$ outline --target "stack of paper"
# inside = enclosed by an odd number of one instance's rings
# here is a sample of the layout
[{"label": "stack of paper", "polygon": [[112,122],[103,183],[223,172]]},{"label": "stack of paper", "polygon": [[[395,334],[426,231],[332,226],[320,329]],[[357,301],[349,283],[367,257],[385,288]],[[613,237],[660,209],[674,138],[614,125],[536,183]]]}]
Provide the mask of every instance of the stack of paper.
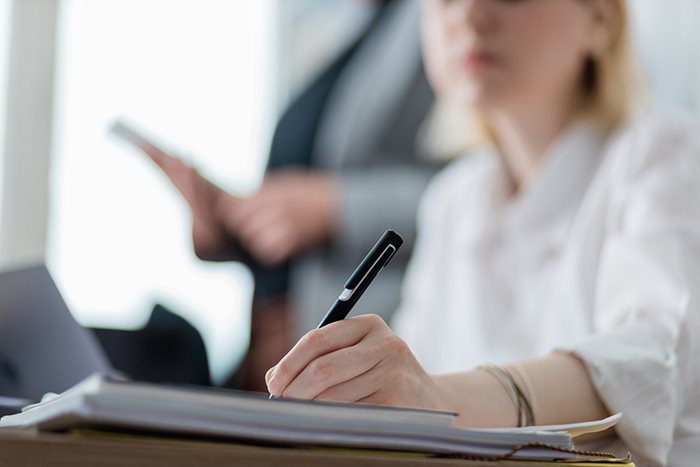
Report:
[{"label": "stack of paper", "polygon": [[264,395],[203,388],[182,388],[113,380],[96,374],[60,395],[25,409],[22,413],[3,417],[0,421],[0,427],[36,427],[47,431],[89,427],[105,429],[220,437],[289,445],[339,446],[439,453],[457,453],[470,456],[496,457],[509,453],[514,446],[537,442],[538,447],[527,447],[516,452],[512,458],[546,460],[572,458],[573,454],[559,451],[573,449],[570,430],[597,431],[615,424],[619,416],[591,424],[517,429],[479,430],[456,429],[449,426],[456,414],[435,411],[391,408],[357,404],[328,403],[281,399],[269,400]]}]

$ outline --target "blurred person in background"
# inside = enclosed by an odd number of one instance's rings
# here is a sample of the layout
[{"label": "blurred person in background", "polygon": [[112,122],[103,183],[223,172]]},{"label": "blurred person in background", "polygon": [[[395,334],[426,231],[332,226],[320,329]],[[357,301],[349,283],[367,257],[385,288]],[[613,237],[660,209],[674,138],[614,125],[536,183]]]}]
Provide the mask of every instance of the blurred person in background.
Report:
[{"label": "blurred person in background", "polygon": [[622,0],[423,0],[424,59],[434,90],[472,115],[474,124],[462,130],[476,136],[475,147],[431,181],[420,206],[417,244],[405,280],[402,302],[391,330],[378,315],[357,316],[308,332],[266,376],[269,393],[285,397],[370,403],[455,411],[459,427],[544,425],[600,419],[621,411],[624,417],[611,436],[596,440],[596,446],[624,455],[629,448],[637,465],[695,465],[700,454],[700,147],[696,126],[682,120],[651,115],[639,108],[638,79],[629,42],[626,3]]},{"label": "blurred person in background", "polygon": [[381,286],[372,288],[362,301],[387,318],[398,304],[400,283],[413,242],[417,201],[438,167],[420,148],[418,134],[434,99],[423,70],[419,39],[419,6],[412,0],[377,1],[375,16],[353,44],[343,51],[291,104],[279,120],[272,141],[266,175],[258,191],[246,199],[233,195],[205,180],[195,168],[187,166],[179,158],[153,151],[150,155],[185,198],[191,210],[193,245],[198,258],[214,261],[243,261],[253,272],[255,286],[251,330],[251,344],[246,360],[230,385],[255,390],[265,390],[264,372],[288,351],[302,333],[314,326],[337,296],[340,288],[366,251],[389,226],[401,232],[408,245],[383,273]]}]

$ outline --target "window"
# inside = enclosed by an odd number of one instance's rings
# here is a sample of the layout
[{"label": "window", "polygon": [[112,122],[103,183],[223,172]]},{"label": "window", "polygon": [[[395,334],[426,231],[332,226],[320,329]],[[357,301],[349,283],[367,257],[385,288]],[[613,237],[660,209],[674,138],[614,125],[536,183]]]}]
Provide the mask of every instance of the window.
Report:
[{"label": "window", "polygon": [[280,0],[279,5],[279,44],[284,53],[279,53],[278,66],[284,79],[277,84],[281,102],[286,102],[301,91],[335,56],[355,39],[378,7],[371,2],[359,2],[355,0],[302,0],[286,1]]},{"label": "window", "polygon": [[157,138],[164,146],[186,155],[210,177],[230,190],[242,193],[254,189],[262,173],[273,111],[270,99],[275,1],[236,2],[225,0],[102,0],[64,0],[59,11],[56,87],[49,232],[48,262],[75,316],[85,325],[108,327],[133,328],[143,324],[157,301],[194,323],[205,340],[214,382],[220,382],[233,369],[247,344],[252,281],[243,266],[229,263],[211,265],[198,261],[192,253],[188,207],[160,173],[140,153],[107,133],[114,118],[124,118]]},{"label": "window", "polygon": [[10,26],[11,4],[10,0],[0,0],[0,224],[2,217],[3,189],[3,179],[4,175],[3,166],[5,144],[4,140],[6,108],[7,85],[9,52]]}]

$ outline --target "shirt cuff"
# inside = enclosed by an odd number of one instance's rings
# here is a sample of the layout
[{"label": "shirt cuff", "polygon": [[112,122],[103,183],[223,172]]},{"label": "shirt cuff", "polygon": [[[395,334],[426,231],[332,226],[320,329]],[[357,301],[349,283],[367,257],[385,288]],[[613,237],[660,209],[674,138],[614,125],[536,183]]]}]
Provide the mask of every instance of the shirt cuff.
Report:
[{"label": "shirt cuff", "polygon": [[586,366],[592,382],[600,398],[611,413],[622,412],[624,417],[616,427],[617,434],[633,453],[636,461],[646,464],[665,465],[673,440],[674,428],[678,412],[680,380],[675,349],[663,336],[655,332],[647,323],[634,323],[604,334],[595,335],[568,347],[560,347],[556,351],[570,353],[580,358]]}]

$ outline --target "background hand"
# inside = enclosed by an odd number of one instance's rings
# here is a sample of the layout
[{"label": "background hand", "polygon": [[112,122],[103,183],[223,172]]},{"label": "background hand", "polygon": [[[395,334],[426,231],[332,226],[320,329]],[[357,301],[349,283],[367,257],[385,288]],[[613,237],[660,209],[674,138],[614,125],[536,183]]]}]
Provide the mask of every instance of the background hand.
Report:
[{"label": "background hand", "polygon": [[287,260],[291,256],[313,247],[318,246],[329,240],[338,223],[338,182],[336,177],[319,171],[290,170],[278,171],[267,176],[259,190],[250,198],[239,198],[228,193],[210,182],[197,171],[179,158],[164,152],[155,146],[146,145],[140,147],[164,173],[187,202],[191,210],[193,243],[196,255],[202,259],[215,259],[230,247],[232,239],[237,240],[250,254],[263,263],[274,264]]},{"label": "background hand", "polygon": [[194,168],[190,166],[178,157],[168,154],[153,146],[148,145],[140,147],[163,172],[181,194],[190,207],[192,218],[192,233],[194,249],[197,256],[202,259],[214,259],[230,246],[230,238],[222,221],[218,216],[217,206],[225,200],[227,206],[233,206],[239,199],[223,190],[206,179]]},{"label": "background hand", "polygon": [[235,235],[242,245],[261,262],[272,264],[280,262],[307,249],[321,245],[330,239],[338,223],[338,184],[337,177],[318,171],[307,171],[295,169],[275,172],[267,176],[258,192],[250,198],[244,199],[222,197],[218,205],[218,214],[230,235]]}]

